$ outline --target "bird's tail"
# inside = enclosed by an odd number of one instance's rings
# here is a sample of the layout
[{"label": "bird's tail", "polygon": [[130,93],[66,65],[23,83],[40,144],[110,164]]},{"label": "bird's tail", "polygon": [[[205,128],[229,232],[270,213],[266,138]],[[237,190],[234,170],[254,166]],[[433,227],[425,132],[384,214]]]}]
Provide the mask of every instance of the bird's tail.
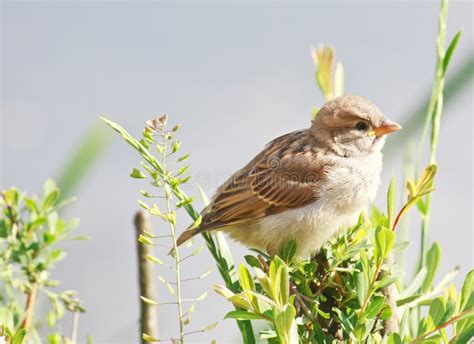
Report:
[{"label": "bird's tail", "polygon": [[195,235],[198,233],[197,228],[189,228],[182,233],[177,240],[177,246],[179,246],[181,245],[190,239]]},{"label": "bird's tail", "polygon": [[[187,229],[178,237],[177,242],[177,246],[179,246],[181,245],[190,239],[195,235],[199,232],[198,231],[197,228],[192,228],[192,227]],[[174,248],[172,248],[168,253],[168,255],[173,256],[174,256]]]}]

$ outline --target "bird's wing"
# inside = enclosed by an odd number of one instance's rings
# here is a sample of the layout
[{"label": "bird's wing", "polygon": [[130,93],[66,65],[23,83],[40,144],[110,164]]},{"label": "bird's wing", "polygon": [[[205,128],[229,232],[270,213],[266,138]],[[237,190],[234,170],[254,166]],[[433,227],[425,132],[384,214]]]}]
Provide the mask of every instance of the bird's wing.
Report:
[{"label": "bird's wing", "polygon": [[218,191],[211,203],[203,212],[203,218],[198,232],[243,223],[270,215],[280,213],[288,209],[300,207],[317,200],[319,186],[324,176],[326,167],[321,158],[323,152],[318,152],[312,138],[307,131],[298,131],[283,136],[271,142],[246,166],[229,179]]}]

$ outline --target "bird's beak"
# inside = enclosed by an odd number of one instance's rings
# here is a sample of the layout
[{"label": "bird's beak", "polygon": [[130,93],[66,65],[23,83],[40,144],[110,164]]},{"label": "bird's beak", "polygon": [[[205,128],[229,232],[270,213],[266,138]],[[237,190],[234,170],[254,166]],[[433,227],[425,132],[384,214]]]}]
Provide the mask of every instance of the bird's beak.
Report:
[{"label": "bird's beak", "polygon": [[397,123],[387,119],[380,125],[373,130],[369,132],[369,135],[373,136],[377,136],[377,137],[395,132],[403,128],[398,124]]}]

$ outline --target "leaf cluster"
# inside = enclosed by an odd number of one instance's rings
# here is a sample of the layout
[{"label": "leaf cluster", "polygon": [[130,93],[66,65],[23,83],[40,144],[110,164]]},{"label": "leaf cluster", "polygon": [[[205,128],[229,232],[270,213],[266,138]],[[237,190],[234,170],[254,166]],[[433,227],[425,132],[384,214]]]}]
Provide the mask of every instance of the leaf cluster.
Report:
[{"label": "leaf cluster", "polygon": [[[359,343],[463,343],[474,335],[474,311],[473,270],[468,274],[459,296],[449,283],[455,275],[456,271],[449,273],[437,285],[433,284],[441,257],[441,248],[435,241],[429,250],[426,264],[414,278],[405,285],[403,270],[390,260],[393,252],[406,250],[410,242],[396,242],[393,222],[395,205],[394,182],[392,181],[388,193],[387,215],[374,208],[370,216],[361,215],[357,224],[338,238],[332,239],[312,260],[303,260],[295,256],[296,244],[291,241],[282,247],[279,256],[271,257],[260,255],[246,257],[246,261],[254,270],[253,277],[243,265],[239,268],[242,293],[233,293],[219,285],[215,290],[243,310],[230,312],[227,317],[242,319],[264,319],[270,324],[269,328],[261,332],[261,339],[268,339],[269,343],[335,343],[340,342]],[[431,191],[436,168],[430,165],[422,174],[416,187],[409,181],[407,189],[407,201],[398,214],[398,219],[421,194]],[[284,307],[287,318],[284,323],[292,326],[287,327],[286,337],[282,335],[279,311]],[[391,306],[387,291],[392,287],[395,291],[395,303]],[[391,318],[400,326],[396,330],[388,328],[388,323]],[[447,327],[451,327],[452,339],[448,339]],[[288,289],[293,295],[287,297]],[[291,320],[289,314],[295,315]]]},{"label": "leaf cluster", "polygon": [[30,196],[21,192],[15,188],[11,188],[1,191],[0,208],[0,308],[1,317],[0,322],[3,333],[12,339],[19,333],[24,333],[20,329],[27,331],[30,338],[40,341],[35,326],[30,326],[33,316],[33,309],[38,293],[43,293],[49,301],[50,307],[45,320],[51,328],[57,329],[57,321],[63,317],[66,310],[72,312],[81,312],[85,311],[74,291],[55,292],[55,288],[61,283],[50,278],[54,265],[65,257],[65,252],[59,245],[66,240],[82,240],[86,237],[71,237],[71,231],[78,223],[77,219],[66,220],[59,216],[59,210],[72,200],[60,200],[60,191],[52,180],[48,180],[43,187],[43,194]]}]

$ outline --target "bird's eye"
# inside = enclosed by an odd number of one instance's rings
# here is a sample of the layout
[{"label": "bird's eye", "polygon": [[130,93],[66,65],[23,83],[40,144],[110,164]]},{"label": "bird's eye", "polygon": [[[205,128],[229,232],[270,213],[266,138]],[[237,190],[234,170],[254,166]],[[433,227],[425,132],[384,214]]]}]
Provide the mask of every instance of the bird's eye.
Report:
[{"label": "bird's eye", "polygon": [[368,127],[366,123],[364,122],[358,122],[355,126],[356,129],[362,131],[367,129]]}]

